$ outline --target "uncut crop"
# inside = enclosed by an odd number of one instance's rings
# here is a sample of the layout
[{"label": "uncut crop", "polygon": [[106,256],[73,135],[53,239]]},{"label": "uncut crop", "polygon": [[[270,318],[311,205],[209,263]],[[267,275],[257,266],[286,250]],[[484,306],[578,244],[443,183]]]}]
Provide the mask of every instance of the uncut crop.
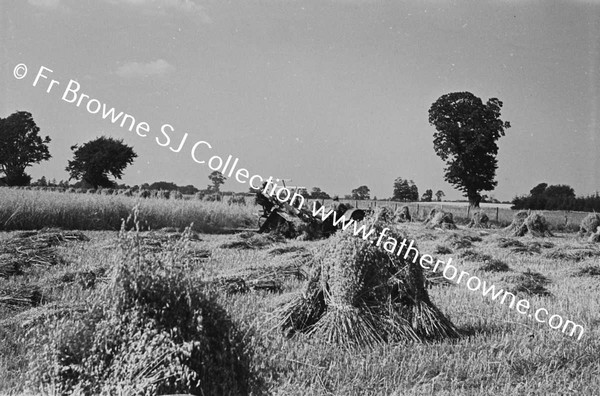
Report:
[{"label": "uncut crop", "polygon": [[122,219],[126,219],[134,206],[139,203],[139,209],[144,219],[141,227],[155,229],[166,227],[184,228],[192,223],[194,231],[203,232],[215,232],[225,228],[238,228],[255,227],[255,206],[231,205],[220,202],[207,202],[195,200],[187,200],[143,199],[118,195],[82,194],[70,194],[48,191],[17,190],[0,188],[0,230],[29,230],[47,227],[57,227],[65,229],[92,230],[119,230]]}]

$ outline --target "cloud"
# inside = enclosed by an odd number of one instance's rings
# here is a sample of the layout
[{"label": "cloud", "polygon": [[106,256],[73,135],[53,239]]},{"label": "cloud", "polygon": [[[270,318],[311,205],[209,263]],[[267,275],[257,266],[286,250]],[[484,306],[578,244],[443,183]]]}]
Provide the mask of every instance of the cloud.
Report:
[{"label": "cloud", "polygon": [[129,62],[122,65],[115,71],[117,75],[124,78],[142,78],[163,75],[173,71],[176,68],[163,59],[159,59],[147,63]]},{"label": "cloud", "polygon": [[28,0],[29,4],[30,4],[37,7],[48,8],[57,8],[60,4],[60,0]]},{"label": "cloud", "polygon": [[104,0],[113,4],[123,4],[140,8],[147,12],[157,14],[164,14],[170,10],[184,13],[194,15],[200,18],[201,21],[207,23],[212,23],[211,19],[206,12],[204,7],[191,0]]}]

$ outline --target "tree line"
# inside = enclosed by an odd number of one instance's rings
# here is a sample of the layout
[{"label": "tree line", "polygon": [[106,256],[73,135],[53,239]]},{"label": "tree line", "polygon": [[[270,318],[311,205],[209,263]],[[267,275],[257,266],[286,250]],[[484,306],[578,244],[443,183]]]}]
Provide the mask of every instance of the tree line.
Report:
[{"label": "tree line", "polygon": [[[444,179],[464,193],[472,207],[478,207],[485,197],[481,192],[493,190],[497,184],[495,180],[498,148],[497,141],[511,125],[499,118],[503,103],[495,97],[484,102],[470,92],[454,92],[440,96],[429,108],[429,124],[435,128],[433,136],[433,149],[446,164]],[[4,119],[0,117],[0,172],[4,174],[0,182],[9,185],[28,185],[32,178],[24,171],[27,167],[51,158],[48,148],[49,137],[42,138],[30,112],[19,111]],[[70,178],[90,187],[114,187],[116,179],[121,179],[124,170],[138,155],[121,140],[105,137],[101,137],[84,144],[72,146],[73,156],[66,168]],[[438,202],[445,195],[439,190],[435,193],[429,188],[420,197],[418,189],[413,181],[399,178],[394,182],[392,200],[402,201],[433,200],[434,194]],[[371,199],[370,189],[364,185],[356,188],[343,198],[358,199]],[[213,172],[209,177],[213,183],[207,190],[215,192],[225,179]],[[329,197],[316,186],[309,195],[319,199]]]},{"label": "tree line", "polygon": [[512,209],[552,210],[563,210],[592,212],[593,211],[600,212],[600,196],[599,194],[582,197],[577,197],[573,188],[567,185],[549,185],[546,183],[541,183],[531,189],[529,195],[517,196],[512,201]]}]

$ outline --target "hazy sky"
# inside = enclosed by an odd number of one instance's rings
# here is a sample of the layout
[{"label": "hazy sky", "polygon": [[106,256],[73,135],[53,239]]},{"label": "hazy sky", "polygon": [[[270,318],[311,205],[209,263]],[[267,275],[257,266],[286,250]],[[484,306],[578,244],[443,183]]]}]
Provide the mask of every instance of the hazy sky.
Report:
[{"label": "hazy sky", "polygon": [[[365,183],[378,198],[391,197],[393,180],[399,176],[415,180],[421,193],[428,188],[444,190],[450,199],[461,195],[443,180],[443,163],[434,153],[432,139],[434,130],[428,123],[428,108],[441,95],[456,91],[469,91],[485,100],[495,96],[504,102],[502,117],[513,125],[500,140],[498,187],[491,194],[502,200],[527,192],[538,182],[571,184],[579,195],[600,191],[600,1],[505,0],[487,1],[413,0],[402,1],[334,0],[304,1],[282,0],[243,1],[155,0],[0,0],[0,117],[5,117],[18,110],[30,111],[44,135],[51,136],[51,160],[27,169],[35,177],[67,179],[66,164],[72,157],[70,146],[104,135],[123,139],[140,155],[126,171],[122,181],[130,185],[163,180],[206,187],[210,168],[194,162],[189,153],[194,142],[205,140],[213,147],[198,149],[198,157],[233,155],[252,174],[291,178],[294,185],[317,186],[330,193],[343,195]],[[86,99],[79,108],[61,99],[70,79],[78,81],[84,94],[150,125],[145,138],[85,110]],[[186,132],[190,135],[179,154],[157,144],[162,124],[173,125],[172,144],[176,147]],[[13,76],[13,68],[21,62],[28,66],[28,74],[20,81]],[[54,71],[34,87],[33,81],[41,65]],[[223,189],[246,192],[249,186],[229,179]],[[52,78],[60,83],[45,93]]]}]

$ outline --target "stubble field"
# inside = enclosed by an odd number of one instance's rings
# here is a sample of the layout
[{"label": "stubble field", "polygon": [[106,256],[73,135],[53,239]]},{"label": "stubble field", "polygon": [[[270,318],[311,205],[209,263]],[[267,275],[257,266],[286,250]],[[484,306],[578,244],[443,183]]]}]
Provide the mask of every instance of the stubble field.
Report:
[{"label": "stubble field", "polygon": [[[458,339],[425,342],[389,343],[372,347],[330,345],[304,336],[285,337],[276,327],[275,309],[303,291],[312,256],[327,241],[298,241],[248,233],[218,234],[221,229],[254,227],[257,207],[202,202],[145,200],[123,197],[61,195],[57,193],[3,190],[0,206],[0,227],[0,242],[4,247],[17,237],[31,241],[38,237],[15,231],[59,226],[64,230],[82,230],[88,241],[76,234],[55,243],[48,241],[49,255],[37,257],[33,252],[9,268],[7,258],[0,255],[0,361],[0,394],[57,393],[65,392],[129,394],[158,392],[155,383],[168,377],[155,377],[155,366],[162,365],[164,360],[114,358],[122,372],[106,374],[106,382],[119,377],[121,388],[90,384],[99,379],[89,378],[89,362],[108,353],[97,349],[98,332],[123,325],[140,299],[164,295],[166,302],[173,291],[189,297],[201,291],[211,305],[202,307],[222,324],[206,340],[228,333],[228,341],[212,342],[213,348],[227,344],[235,355],[204,360],[203,370],[224,381],[198,388],[224,394],[321,395],[439,395],[596,394],[600,386],[600,267],[600,248],[577,238],[575,233],[557,233],[550,238],[507,238],[499,229],[471,230],[460,224],[458,230],[426,229],[419,221],[397,225],[416,242],[420,252],[445,260],[451,257],[455,266],[490,283],[516,291],[533,306],[581,324],[586,330],[580,341],[463,286],[435,281],[428,288],[432,300],[462,333]],[[132,232],[133,221],[119,234],[119,225],[131,212],[137,201],[142,232]],[[97,312],[102,318],[90,325],[85,312]],[[151,336],[146,343],[134,344],[146,351],[157,342]],[[182,235],[183,228],[193,222],[195,231]],[[141,386],[139,390],[131,385],[131,377]],[[172,313],[162,306],[157,312]],[[130,297],[137,303],[122,303]],[[152,319],[160,323],[160,313]]]}]

